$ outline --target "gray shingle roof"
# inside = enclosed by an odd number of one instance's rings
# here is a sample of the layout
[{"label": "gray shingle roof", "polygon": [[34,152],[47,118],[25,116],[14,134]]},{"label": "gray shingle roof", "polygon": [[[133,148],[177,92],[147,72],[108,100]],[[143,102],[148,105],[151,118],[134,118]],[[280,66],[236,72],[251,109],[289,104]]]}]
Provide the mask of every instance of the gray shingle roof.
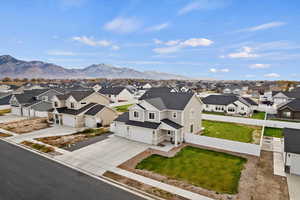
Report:
[{"label": "gray shingle roof", "polygon": [[32,106],[31,108],[37,111],[48,111],[52,109],[52,103],[47,102],[43,101],[40,101],[40,102]]},{"label": "gray shingle roof", "polygon": [[157,129],[161,123],[150,122],[144,121],[146,122],[141,122],[137,121],[129,120],[129,112],[125,112],[127,113],[124,113],[114,120],[116,121],[123,122],[128,125],[141,127],[146,128],[153,129]]},{"label": "gray shingle roof", "polygon": [[148,95],[143,95],[142,101],[143,100],[144,100],[154,106],[160,110],[166,109],[177,110],[184,110],[184,109],[194,94],[193,93],[179,92],[155,92],[153,93],[148,91],[144,94],[148,93]]},{"label": "gray shingle roof", "polygon": [[286,128],[283,130],[284,138],[284,151],[287,152],[300,154],[300,130],[298,129],[292,129]]},{"label": "gray shingle roof", "polygon": [[238,100],[238,97],[233,95],[210,95],[210,96],[203,98],[202,101],[204,104],[219,105],[228,105]]},{"label": "gray shingle roof", "polygon": [[283,105],[278,108],[278,110],[284,109],[285,107],[289,107],[291,110],[296,111],[300,111],[300,99],[296,99],[292,100]]},{"label": "gray shingle roof", "polygon": [[10,95],[6,96],[2,98],[0,98],[0,105],[7,105],[11,104],[9,103],[12,96],[13,95]]},{"label": "gray shingle roof", "polygon": [[255,101],[250,98],[246,97],[242,97],[242,99],[243,99],[249,104],[254,106],[258,106],[258,105]]},{"label": "gray shingle roof", "polygon": [[123,87],[103,87],[105,88],[101,88],[98,92],[105,95],[117,95],[125,89],[129,91],[130,92],[127,88]]},{"label": "gray shingle roof", "polygon": [[160,120],[164,123],[165,123],[170,126],[176,129],[179,129],[183,127],[182,125],[181,127],[181,125],[174,122],[168,119],[162,119],[164,120]]},{"label": "gray shingle roof", "polygon": [[85,113],[86,115],[90,115],[94,116],[95,115],[102,110],[105,106],[99,104],[97,105],[96,105],[91,108],[86,112]]},{"label": "gray shingle roof", "polygon": [[64,114],[77,115],[82,113],[86,111],[92,107],[96,105],[96,103],[91,103],[81,108],[76,110],[77,109],[69,109],[66,107],[60,108],[56,108],[56,110],[60,113]]}]

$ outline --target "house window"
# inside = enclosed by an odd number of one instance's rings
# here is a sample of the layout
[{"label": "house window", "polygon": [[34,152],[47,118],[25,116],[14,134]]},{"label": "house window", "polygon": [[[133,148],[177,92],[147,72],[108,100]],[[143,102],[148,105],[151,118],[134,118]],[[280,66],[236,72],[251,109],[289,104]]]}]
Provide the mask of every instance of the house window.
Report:
[{"label": "house window", "polygon": [[74,103],[72,101],[70,105],[72,109],[73,107],[74,109]]},{"label": "house window", "polygon": [[155,120],[155,113],[149,113],[149,119],[153,120],[154,118]]},{"label": "house window", "polygon": [[233,107],[229,107],[228,110],[228,112],[235,112],[235,108]]},{"label": "house window", "polygon": [[241,107],[241,110],[244,110],[244,107]]},{"label": "house window", "polygon": [[175,112],[173,112],[173,118],[176,119],[177,117],[177,113]]},{"label": "house window", "polygon": [[190,127],[190,133],[193,133],[194,129],[193,124],[191,124]]},{"label": "house window", "polygon": [[81,102],[82,105],[85,105],[87,103],[85,102]]},{"label": "house window", "polygon": [[58,102],[54,102],[54,107],[58,107]]},{"label": "house window", "polygon": [[291,117],[291,112],[283,112],[283,116],[289,118]]},{"label": "house window", "polygon": [[133,116],[134,114],[134,118],[138,118],[139,117],[139,113],[136,111],[134,111]]}]

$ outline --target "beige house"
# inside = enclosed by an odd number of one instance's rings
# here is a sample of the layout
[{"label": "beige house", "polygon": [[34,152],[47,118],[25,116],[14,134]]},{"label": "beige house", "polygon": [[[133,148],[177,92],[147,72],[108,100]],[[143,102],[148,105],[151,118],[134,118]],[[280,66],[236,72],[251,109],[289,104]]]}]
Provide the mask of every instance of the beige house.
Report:
[{"label": "beige house", "polygon": [[118,117],[111,126],[111,129],[116,135],[137,141],[154,145],[158,145],[166,141],[173,143],[176,147],[180,143],[184,142],[186,133],[193,133],[195,134],[201,131],[202,111],[202,102],[194,93],[170,92],[166,92],[164,93],[157,93],[149,94],[148,92],[147,98],[142,99],[140,102],[130,107],[128,112]]},{"label": "beige house", "polygon": [[95,127],[109,126],[113,120],[117,117],[117,112],[111,108],[107,107],[110,101],[107,97],[96,92],[90,91],[74,91],[67,94],[54,96],[52,100],[53,108],[52,115],[53,113],[53,119],[55,124],[60,125],[79,128],[80,127],[97,128]]}]

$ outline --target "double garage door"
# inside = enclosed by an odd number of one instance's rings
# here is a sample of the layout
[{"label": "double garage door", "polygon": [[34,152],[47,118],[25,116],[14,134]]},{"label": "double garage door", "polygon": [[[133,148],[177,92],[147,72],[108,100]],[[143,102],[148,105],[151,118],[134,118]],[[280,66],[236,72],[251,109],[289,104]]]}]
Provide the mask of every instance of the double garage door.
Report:
[{"label": "double garage door", "polygon": [[74,116],[68,115],[63,115],[62,118],[62,124],[65,126],[75,127],[76,125],[76,120]]}]

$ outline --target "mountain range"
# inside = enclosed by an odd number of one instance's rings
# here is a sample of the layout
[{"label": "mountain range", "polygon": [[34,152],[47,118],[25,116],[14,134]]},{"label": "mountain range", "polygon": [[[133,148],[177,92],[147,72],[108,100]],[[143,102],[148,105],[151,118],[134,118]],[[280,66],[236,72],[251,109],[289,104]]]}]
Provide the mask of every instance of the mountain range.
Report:
[{"label": "mountain range", "polygon": [[160,72],[154,71],[140,71],[129,68],[121,67],[116,67],[111,65],[103,64],[94,64],[87,67],[78,69],[72,68],[73,69],[63,67],[55,64],[39,61],[25,61],[17,59],[9,55],[0,56],[0,78],[6,77],[19,78],[53,78],[60,79],[83,78],[128,78],[151,79],[188,79],[190,78],[179,75]]}]

